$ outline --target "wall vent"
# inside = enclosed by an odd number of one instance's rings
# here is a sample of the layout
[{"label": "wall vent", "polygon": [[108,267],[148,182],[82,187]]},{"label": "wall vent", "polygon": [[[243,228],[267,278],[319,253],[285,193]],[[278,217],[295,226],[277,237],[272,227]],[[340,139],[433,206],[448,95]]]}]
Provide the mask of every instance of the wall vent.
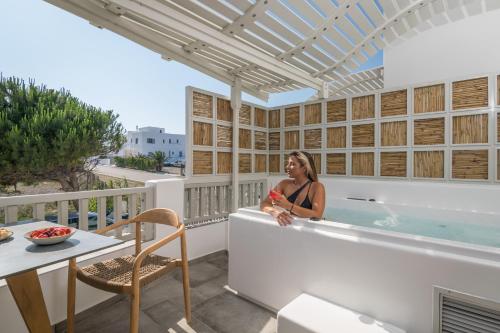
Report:
[{"label": "wall vent", "polygon": [[435,287],[434,298],[434,332],[437,333],[500,333],[500,303],[474,296],[438,287]]}]

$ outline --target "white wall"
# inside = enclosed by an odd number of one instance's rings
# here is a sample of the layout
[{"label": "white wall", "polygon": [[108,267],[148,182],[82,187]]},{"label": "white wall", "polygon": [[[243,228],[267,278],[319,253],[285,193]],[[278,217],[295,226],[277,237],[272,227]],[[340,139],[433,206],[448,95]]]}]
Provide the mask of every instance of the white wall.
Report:
[{"label": "white wall", "polygon": [[499,56],[500,52],[500,43],[498,43],[498,31],[500,31],[500,9],[430,29],[395,46],[384,48],[384,82],[385,88],[389,88],[413,84],[430,82],[465,76],[494,72],[500,72]]}]

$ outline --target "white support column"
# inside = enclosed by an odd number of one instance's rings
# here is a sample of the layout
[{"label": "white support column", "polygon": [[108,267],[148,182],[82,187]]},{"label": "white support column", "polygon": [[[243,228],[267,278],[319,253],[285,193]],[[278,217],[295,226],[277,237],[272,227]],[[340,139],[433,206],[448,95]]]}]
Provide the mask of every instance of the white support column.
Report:
[{"label": "white support column", "polygon": [[241,106],[241,78],[235,77],[234,81],[231,87],[231,105],[233,112],[233,146],[232,153],[233,151],[232,178],[232,183],[233,187],[232,196],[233,194],[232,203],[232,212],[236,212],[238,208],[239,196],[239,190],[238,186],[239,182],[239,120],[239,114]]},{"label": "white support column", "polygon": [[324,81],[322,85],[322,87],[320,91],[318,91],[319,98],[321,99],[325,99],[329,98],[329,86],[328,82]]}]

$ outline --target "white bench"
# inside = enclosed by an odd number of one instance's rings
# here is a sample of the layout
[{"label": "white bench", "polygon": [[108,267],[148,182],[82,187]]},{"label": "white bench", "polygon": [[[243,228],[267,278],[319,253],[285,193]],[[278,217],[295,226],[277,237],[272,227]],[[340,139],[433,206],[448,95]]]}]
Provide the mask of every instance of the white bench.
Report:
[{"label": "white bench", "polygon": [[367,316],[320,299],[307,294],[301,294],[278,312],[277,321],[277,333],[354,333],[404,333],[405,331],[392,325],[384,323]]}]

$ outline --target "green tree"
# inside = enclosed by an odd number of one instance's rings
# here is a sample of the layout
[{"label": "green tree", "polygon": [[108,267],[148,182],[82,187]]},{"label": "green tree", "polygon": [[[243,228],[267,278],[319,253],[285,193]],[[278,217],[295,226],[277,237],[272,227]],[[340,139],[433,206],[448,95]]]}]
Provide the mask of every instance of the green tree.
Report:
[{"label": "green tree", "polygon": [[155,151],[155,152],[151,154],[151,158],[153,159],[155,163],[155,167],[156,171],[161,171],[164,163],[166,159],[166,153],[162,151]]},{"label": "green tree", "polygon": [[38,86],[31,80],[26,84],[23,80],[16,78],[5,78],[0,75],[0,185],[14,185],[20,181],[29,183],[44,180],[54,180],[59,182],[64,191],[78,191],[83,183],[82,176],[94,168],[98,160],[94,157],[118,151],[125,142],[123,126],[117,121],[118,115],[84,103],[71,95],[69,91],[48,89],[43,85]]}]

